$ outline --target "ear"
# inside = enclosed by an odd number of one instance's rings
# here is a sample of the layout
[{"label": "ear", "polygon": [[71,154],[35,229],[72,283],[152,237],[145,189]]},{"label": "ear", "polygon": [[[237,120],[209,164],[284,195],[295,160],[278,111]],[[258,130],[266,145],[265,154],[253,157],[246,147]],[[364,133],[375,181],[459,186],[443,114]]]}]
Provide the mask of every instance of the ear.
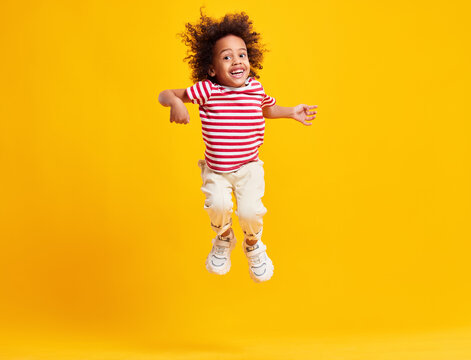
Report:
[{"label": "ear", "polygon": [[209,76],[213,77],[215,76],[215,72],[214,69],[212,65],[211,64],[208,70],[208,72]]}]

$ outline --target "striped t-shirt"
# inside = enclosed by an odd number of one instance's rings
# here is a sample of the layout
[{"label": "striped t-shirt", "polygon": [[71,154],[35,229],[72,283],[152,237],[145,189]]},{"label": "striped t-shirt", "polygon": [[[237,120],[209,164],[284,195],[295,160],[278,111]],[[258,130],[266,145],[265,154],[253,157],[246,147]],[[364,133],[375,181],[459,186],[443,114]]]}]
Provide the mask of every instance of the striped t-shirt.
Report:
[{"label": "striped t-shirt", "polygon": [[272,106],[276,103],[275,99],[265,94],[263,87],[260,82],[252,78],[248,78],[245,86],[236,88],[219,85],[207,80],[201,81],[185,89],[192,103],[199,104],[199,111],[202,124],[203,139],[206,146],[205,155],[206,163],[211,170],[224,173],[236,171],[243,165],[249,162],[258,160],[258,148],[262,145],[264,138],[265,122],[262,111],[264,106]]}]

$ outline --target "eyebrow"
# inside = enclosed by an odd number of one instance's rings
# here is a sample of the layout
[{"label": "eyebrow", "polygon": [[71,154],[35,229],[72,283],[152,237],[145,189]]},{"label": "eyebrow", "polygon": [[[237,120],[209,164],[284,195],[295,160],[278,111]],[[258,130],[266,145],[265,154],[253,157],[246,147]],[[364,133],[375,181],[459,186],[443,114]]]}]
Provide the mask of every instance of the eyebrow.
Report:
[{"label": "eyebrow", "polygon": [[[224,51],[233,50],[231,49],[227,48],[229,49],[224,49],[220,51],[220,54],[224,52]],[[237,50],[243,50],[247,51],[247,49],[245,48],[240,48]]]}]

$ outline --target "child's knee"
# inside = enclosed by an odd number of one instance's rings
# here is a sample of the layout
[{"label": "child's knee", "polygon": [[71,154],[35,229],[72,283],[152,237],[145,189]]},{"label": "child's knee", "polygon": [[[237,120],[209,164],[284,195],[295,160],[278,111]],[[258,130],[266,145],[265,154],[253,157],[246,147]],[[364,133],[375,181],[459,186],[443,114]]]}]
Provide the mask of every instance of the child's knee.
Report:
[{"label": "child's knee", "polygon": [[237,214],[241,222],[248,222],[259,221],[266,213],[267,211],[261,202],[243,202],[238,205]]},{"label": "child's knee", "polygon": [[208,212],[221,214],[232,213],[232,209],[233,205],[231,200],[230,197],[220,196],[211,196],[210,198],[206,199],[204,207]]}]

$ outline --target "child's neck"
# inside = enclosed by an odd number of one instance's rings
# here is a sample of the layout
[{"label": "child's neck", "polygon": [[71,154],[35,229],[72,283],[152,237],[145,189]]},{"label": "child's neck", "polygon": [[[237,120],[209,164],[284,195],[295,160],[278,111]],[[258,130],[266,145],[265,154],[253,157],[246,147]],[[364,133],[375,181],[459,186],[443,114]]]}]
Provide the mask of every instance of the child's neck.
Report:
[{"label": "child's neck", "polygon": [[211,80],[215,83],[221,86],[235,88],[241,88],[245,87],[249,85],[249,81],[250,77],[248,77],[245,81],[243,85],[238,87],[231,86],[229,85],[225,85],[220,83],[216,80],[217,79]]}]

